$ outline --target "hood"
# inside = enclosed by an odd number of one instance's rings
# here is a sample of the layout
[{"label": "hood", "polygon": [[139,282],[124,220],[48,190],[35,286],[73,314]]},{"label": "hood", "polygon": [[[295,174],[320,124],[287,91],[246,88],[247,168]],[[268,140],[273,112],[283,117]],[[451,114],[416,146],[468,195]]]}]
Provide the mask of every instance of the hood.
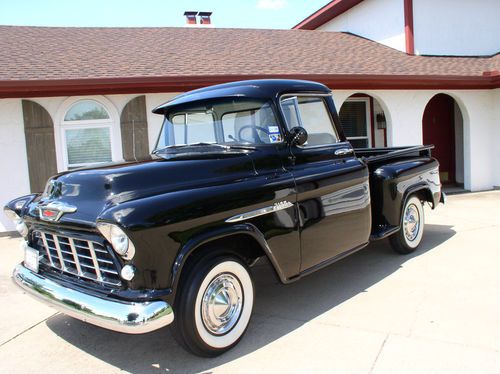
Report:
[{"label": "hood", "polygon": [[47,189],[41,197],[33,202],[28,210],[28,216],[36,220],[40,219],[41,209],[46,211],[54,207],[56,212],[66,210],[58,217],[45,217],[45,221],[54,219],[61,223],[90,225],[94,225],[97,217],[104,211],[110,207],[123,202],[180,190],[229,183],[233,180],[238,180],[252,176],[256,173],[252,160],[247,153],[216,158],[171,160],[159,159],[154,159],[146,161],[111,164],[99,167],[74,170],[57,175],[49,180]]}]

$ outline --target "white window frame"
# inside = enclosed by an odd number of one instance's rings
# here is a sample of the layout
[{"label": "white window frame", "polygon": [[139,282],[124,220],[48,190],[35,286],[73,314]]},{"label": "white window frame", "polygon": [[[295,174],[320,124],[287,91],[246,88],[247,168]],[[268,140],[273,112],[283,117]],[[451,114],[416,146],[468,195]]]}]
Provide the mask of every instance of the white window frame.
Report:
[{"label": "white window frame", "polygon": [[344,103],[347,102],[364,102],[365,104],[366,111],[366,116],[367,136],[346,137],[347,140],[357,140],[368,139],[368,146],[369,148],[373,147],[373,142],[371,128],[371,113],[370,98],[368,97],[351,97],[347,99],[346,99]]},{"label": "white window frame", "polygon": [[[59,108],[56,117],[57,128],[55,133],[57,164],[59,172],[68,170],[70,166],[72,168],[102,164],[102,162],[96,163],[74,164],[69,166],[67,150],[66,135],[65,130],[70,129],[107,128],[109,128],[110,133],[111,151],[111,161],[116,162],[123,161],[121,134],[120,125],[120,119],[118,111],[114,105],[106,98],[102,96],[84,96],[82,97],[71,97],[64,101]],[[71,107],[81,101],[93,101],[102,106],[108,114],[109,119],[91,120],[87,120],[65,121],[64,118]]]}]

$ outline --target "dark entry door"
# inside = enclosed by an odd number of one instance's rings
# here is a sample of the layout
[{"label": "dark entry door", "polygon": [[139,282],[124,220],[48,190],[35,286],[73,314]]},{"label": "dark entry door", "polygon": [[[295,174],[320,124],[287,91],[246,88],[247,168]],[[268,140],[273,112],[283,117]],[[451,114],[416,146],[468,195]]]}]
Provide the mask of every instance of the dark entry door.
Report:
[{"label": "dark entry door", "polygon": [[291,96],[282,99],[282,108],[289,127],[300,126],[308,131],[308,141],[303,147],[295,146],[291,148],[292,158],[285,157],[285,166],[294,176],[297,192],[297,200],[299,211],[301,246],[301,271],[305,271],[364,244],[368,241],[371,225],[370,202],[367,167],[357,159],[350,144],[339,140],[326,106],[326,98],[311,96]]},{"label": "dark entry door", "polygon": [[448,95],[442,94],[438,94],[430,100],[425,109],[423,117],[423,144],[434,144],[435,148],[432,153],[435,158],[440,162],[440,178],[442,183],[455,183],[455,139],[454,116],[454,99]]}]

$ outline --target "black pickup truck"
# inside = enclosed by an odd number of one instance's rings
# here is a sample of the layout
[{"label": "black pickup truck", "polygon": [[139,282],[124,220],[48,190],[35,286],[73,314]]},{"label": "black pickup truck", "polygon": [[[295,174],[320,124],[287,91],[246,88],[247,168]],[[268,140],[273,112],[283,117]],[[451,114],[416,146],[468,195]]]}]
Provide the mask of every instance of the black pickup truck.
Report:
[{"label": "black pickup truck", "polygon": [[21,197],[8,203],[4,209],[23,237],[24,261],[15,268],[12,279],[25,291],[71,316],[108,329],[128,333],[144,333],[172,324],[174,335],[184,347],[198,355],[213,356],[222,353],[238,343],[248,326],[254,302],[254,285],[250,268],[260,257],[267,257],[282,283],[293,282],[366,246],[370,241],[389,237],[391,244],[398,253],[410,253],[418,247],[424,231],[424,201],[434,208],[444,199],[439,178],[438,162],[431,157],[432,146],[354,150],[343,133],[329,88],[319,83],[291,80],[254,80],[219,85],[185,93],[153,110],[165,118],[155,149],[148,160],[101,165],[64,172],[50,178],[43,193]]}]

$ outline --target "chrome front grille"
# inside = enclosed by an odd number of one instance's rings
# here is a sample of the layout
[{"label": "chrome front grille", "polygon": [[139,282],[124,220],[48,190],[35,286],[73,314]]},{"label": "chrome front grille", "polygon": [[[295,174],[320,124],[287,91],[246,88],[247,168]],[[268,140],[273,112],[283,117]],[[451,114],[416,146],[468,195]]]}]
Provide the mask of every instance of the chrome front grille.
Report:
[{"label": "chrome front grille", "polygon": [[43,255],[41,262],[69,274],[114,286],[119,286],[121,283],[118,270],[114,260],[108,249],[101,244],[96,242],[68,236],[40,231],[36,231],[34,235],[36,245]]}]

